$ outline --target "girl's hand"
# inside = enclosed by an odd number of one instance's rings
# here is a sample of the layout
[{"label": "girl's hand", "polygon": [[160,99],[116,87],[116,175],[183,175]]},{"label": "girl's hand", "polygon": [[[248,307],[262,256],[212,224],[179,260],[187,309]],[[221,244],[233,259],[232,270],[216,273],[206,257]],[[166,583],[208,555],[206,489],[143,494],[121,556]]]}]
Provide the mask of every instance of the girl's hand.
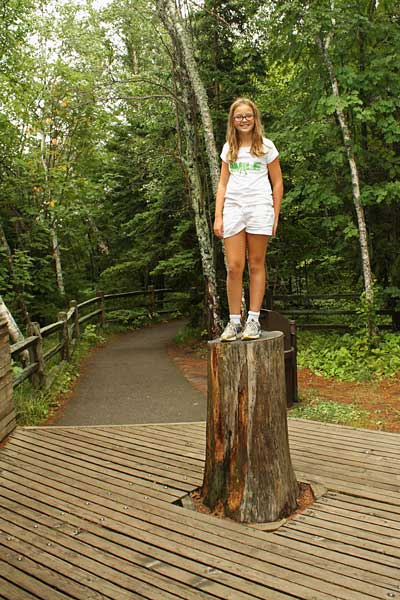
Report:
[{"label": "girl's hand", "polygon": [[223,221],[222,217],[215,217],[214,226],[214,233],[217,237],[222,238],[223,238]]}]

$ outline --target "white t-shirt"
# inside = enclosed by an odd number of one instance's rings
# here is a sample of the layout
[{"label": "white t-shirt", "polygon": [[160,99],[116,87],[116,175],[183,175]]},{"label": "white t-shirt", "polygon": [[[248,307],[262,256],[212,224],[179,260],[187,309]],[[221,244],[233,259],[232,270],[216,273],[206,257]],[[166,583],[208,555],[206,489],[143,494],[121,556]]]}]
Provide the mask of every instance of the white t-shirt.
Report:
[{"label": "white t-shirt", "polygon": [[224,162],[228,163],[230,175],[227,186],[225,200],[237,203],[249,205],[266,204],[273,204],[272,191],[268,175],[268,169],[267,165],[277,158],[279,153],[272,141],[264,137],[263,140],[265,150],[265,154],[259,158],[250,154],[250,147],[240,147],[237,160],[233,163],[228,161],[227,157],[230,145],[226,142],[223,147],[220,157]]}]

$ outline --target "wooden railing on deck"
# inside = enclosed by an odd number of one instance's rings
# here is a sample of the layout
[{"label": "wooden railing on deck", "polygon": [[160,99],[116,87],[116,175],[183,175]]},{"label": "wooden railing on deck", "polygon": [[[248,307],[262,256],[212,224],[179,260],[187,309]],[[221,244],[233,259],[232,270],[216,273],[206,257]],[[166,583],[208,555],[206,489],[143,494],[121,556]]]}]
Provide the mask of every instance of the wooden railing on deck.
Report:
[{"label": "wooden railing on deck", "polygon": [[9,345],[9,340],[8,327],[5,319],[0,321],[0,442],[16,427],[16,416],[12,397],[13,393],[13,389],[11,369],[11,363]]}]

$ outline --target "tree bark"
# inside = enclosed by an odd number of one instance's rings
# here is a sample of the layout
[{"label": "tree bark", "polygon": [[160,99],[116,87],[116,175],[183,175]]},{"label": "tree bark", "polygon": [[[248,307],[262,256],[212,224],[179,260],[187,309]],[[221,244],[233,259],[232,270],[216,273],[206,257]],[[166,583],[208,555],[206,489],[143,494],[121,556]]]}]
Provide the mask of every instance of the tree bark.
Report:
[{"label": "tree bark", "polygon": [[[168,32],[174,47],[173,65],[175,82],[179,85],[181,96],[181,103],[179,107],[183,118],[183,127],[185,143],[186,158],[182,158],[182,162],[187,171],[189,187],[189,193],[194,214],[196,234],[198,240],[205,283],[208,328],[210,336],[215,337],[221,332],[222,326],[220,315],[220,305],[218,293],[216,275],[213,257],[213,249],[210,229],[206,211],[199,168],[195,153],[195,117],[193,113],[191,99],[193,91],[181,45],[178,36],[176,26],[176,12],[172,17],[166,9],[165,0],[158,0],[157,4],[161,19]],[[179,129],[179,117],[177,117],[177,124]]]},{"label": "tree bark", "polygon": [[6,321],[7,323],[10,337],[13,342],[18,342],[24,340],[24,336],[18,326],[16,322],[1,296],[0,297],[0,321]]},{"label": "tree bark", "polygon": [[190,194],[195,220],[196,233],[199,244],[203,272],[205,279],[205,285],[207,309],[209,324],[209,333],[214,337],[220,334],[222,327],[220,315],[220,307],[214,263],[211,239],[206,212],[202,200],[201,180],[195,160],[193,145],[193,127],[188,112],[190,109],[186,103],[186,116],[184,120],[187,159],[186,164],[188,171],[190,183]]},{"label": "tree bark", "polygon": [[224,515],[240,522],[271,522],[289,515],[297,508],[298,486],[290,458],[286,410],[283,334],[279,332],[263,332],[261,339],[248,342],[223,343],[217,340],[209,343],[208,372],[208,402],[206,460],[203,485],[201,494],[204,504],[212,510],[223,510]]},{"label": "tree bark", "polygon": [[61,261],[61,257],[59,245],[58,237],[56,229],[56,225],[53,221],[51,224],[51,233],[52,251],[55,267],[57,286],[59,291],[61,295],[65,296],[65,289]]},{"label": "tree bark", "polygon": [[[61,258],[57,232],[57,225],[53,216],[50,223],[50,229],[51,241],[56,277],[57,287],[61,295],[65,296],[65,290],[62,267]],[[50,158],[46,159],[46,136],[44,131],[42,131],[41,136],[42,136],[41,145],[41,158],[46,184],[44,194],[44,199],[49,202],[50,200],[50,194],[49,169],[52,161],[54,163],[54,153],[50,154]]]},{"label": "tree bark", "polygon": [[[365,289],[366,300],[371,307],[374,301],[373,278],[369,253],[368,242],[368,236],[364,211],[361,201],[360,184],[360,179],[357,165],[354,154],[352,137],[345,113],[338,105],[336,108],[336,114],[339,121],[351,175],[353,201],[357,217],[361,255],[362,267]],[[316,38],[316,42],[321,52],[325,66],[328,72],[334,97],[339,99],[340,95],[338,82],[332,62],[329,55],[328,50],[332,37],[330,34],[325,42],[319,37]]]},{"label": "tree bark", "polygon": [[160,6],[163,4],[162,10],[167,14],[172,22],[183,53],[185,65],[200,112],[203,126],[203,131],[208,160],[213,192],[215,197],[217,191],[220,171],[218,154],[216,148],[213,126],[206,90],[199,74],[190,37],[175,4],[174,0],[157,0]]}]

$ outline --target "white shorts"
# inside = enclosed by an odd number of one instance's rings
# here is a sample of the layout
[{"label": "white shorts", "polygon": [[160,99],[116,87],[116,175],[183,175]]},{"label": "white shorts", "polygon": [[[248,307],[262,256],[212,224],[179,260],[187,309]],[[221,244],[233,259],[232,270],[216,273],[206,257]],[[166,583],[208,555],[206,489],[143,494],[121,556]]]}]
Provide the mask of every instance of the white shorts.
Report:
[{"label": "white shorts", "polygon": [[224,230],[223,237],[226,238],[233,236],[243,230],[251,234],[268,235],[272,235],[272,230],[274,222],[274,209],[271,204],[249,205],[248,206],[226,201],[224,205],[223,214],[223,228]]}]

